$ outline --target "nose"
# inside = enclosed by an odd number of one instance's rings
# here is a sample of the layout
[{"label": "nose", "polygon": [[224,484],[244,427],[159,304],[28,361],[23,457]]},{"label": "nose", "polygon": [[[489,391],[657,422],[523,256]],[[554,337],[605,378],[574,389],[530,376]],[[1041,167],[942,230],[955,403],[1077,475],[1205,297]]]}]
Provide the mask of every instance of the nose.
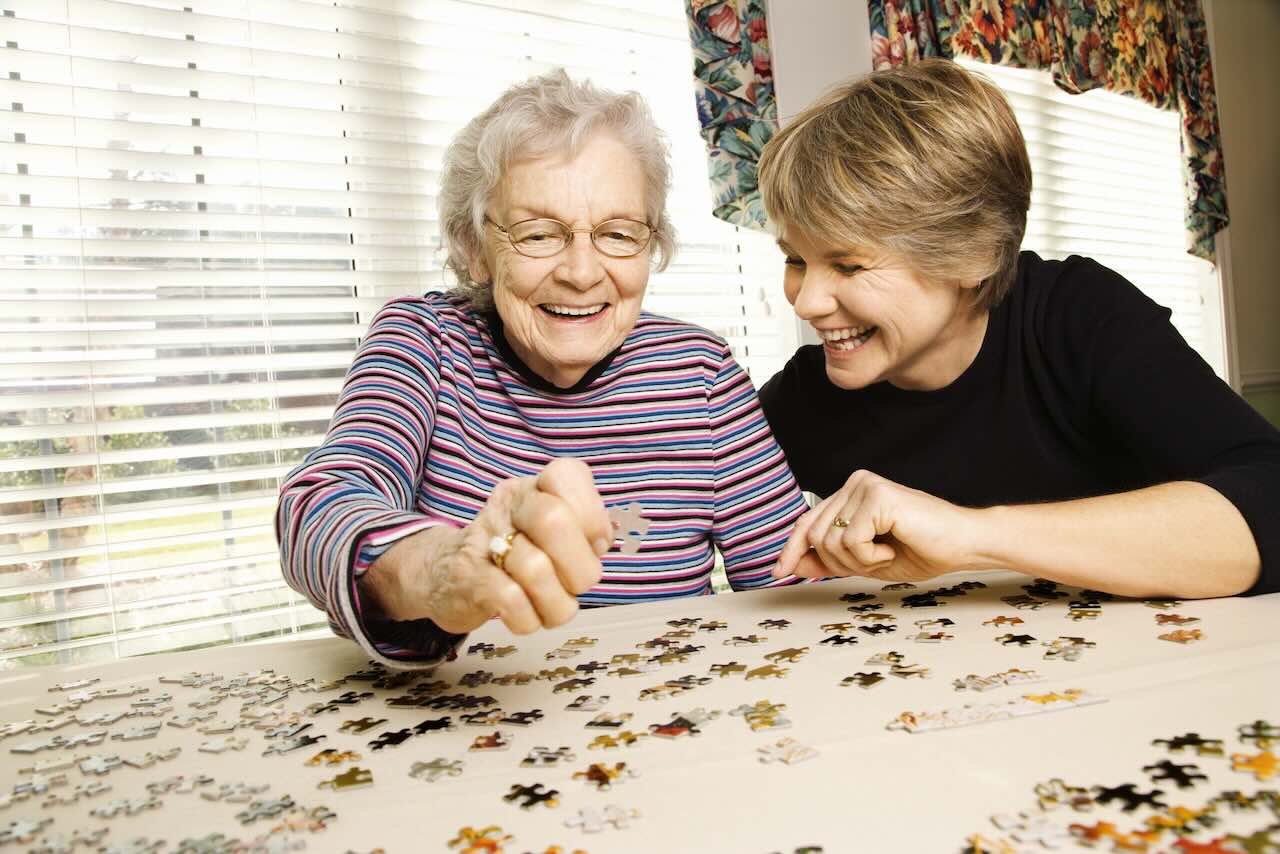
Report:
[{"label": "nose", "polygon": [[826,316],[836,311],[838,307],[835,297],[835,288],[830,276],[824,275],[819,271],[807,269],[800,276],[799,286],[792,300],[793,308],[798,317],[805,320],[812,320]]},{"label": "nose", "polygon": [[579,290],[586,290],[598,283],[603,275],[603,267],[599,253],[592,242],[589,231],[575,230],[570,236],[569,243],[560,254],[555,273],[557,279]]}]

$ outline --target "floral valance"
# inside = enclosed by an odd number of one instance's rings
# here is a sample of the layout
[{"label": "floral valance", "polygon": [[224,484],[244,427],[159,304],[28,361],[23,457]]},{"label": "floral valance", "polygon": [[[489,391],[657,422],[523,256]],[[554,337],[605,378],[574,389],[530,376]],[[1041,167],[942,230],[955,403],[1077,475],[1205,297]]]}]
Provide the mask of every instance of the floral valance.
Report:
[{"label": "floral valance", "polygon": [[869,0],[874,67],[890,67],[933,56],[965,56],[986,63],[1051,70],[1055,84],[1071,94],[1101,88],[1139,98],[1161,109],[1176,109],[1181,116],[1188,252],[1213,262],[1215,233],[1228,224],[1224,171],[1212,71],[1201,0]]},{"label": "floral valance", "polygon": [[694,57],[698,115],[709,154],[709,173],[712,186],[714,216],[734,224],[763,229],[766,220],[757,185],[757,163],[763,147],[777,129],[777,116],[763,0],[686,0]]}]

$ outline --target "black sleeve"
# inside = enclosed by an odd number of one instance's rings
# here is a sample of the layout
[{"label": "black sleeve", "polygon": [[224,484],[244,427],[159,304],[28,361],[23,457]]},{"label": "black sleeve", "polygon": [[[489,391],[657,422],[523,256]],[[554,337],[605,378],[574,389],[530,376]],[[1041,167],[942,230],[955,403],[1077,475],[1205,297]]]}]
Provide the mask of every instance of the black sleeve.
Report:
[{"label": "black sleeve", "polygon": [[804,426],[796,416],[802,409],[796,404],[803,393],[800,388],[804,375],[801,359],[802,350],[794,354],[784,367],[760,388],[758,396],[765,417],[802,491],[814,492],[814,486],[805,479],[806,466],[803,452]]},{"label": "black sleeve", "polygon": [[1059,330],[1059,356],[1078,366],[1090,423],[1106,442],[1138,464],[1151,484],[1185,479],[1200,482],[1217,490],[1239,510],[1251,530],[1261,557],[1261,573],[1246,595],[1280,591],[1280,433],[1219,378],[1170,323],[1171,311],[1158,305],[1121,276],[1089,260],[1069,260],[1045,305],[1046,335],[1053,326]]}]

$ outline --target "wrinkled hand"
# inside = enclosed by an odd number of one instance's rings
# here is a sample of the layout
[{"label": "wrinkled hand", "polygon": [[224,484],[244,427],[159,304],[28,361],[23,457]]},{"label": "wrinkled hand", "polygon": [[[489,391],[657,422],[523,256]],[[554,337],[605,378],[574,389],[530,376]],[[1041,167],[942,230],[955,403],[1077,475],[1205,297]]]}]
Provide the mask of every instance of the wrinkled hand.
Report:
[{"label": "wrinkled hand", "polygon": [[[916,489],[908,488],[868,471],[856,471],[844,486],[802,517],[782,551],[773,573],[778,579],[790,575],[813,578],[859,575],[894,581],[919,581],[957,570],[978,568],[982,563],[975,546],[979,511],[960,507]],[[847,522],[845,527],[835,525],[837,519]]]},{"label": "wrinkled hand", "polygon": [[[512,633],[524,634],[565,624],[579,611],[576,597],[598,583],[602,574],[601,558],[613,545],[613,528],[587,465],[577,459],[564,458],[551,461],[536,477],[516,478],[499,483],[477,517],[466,528],[437,537],[429,550],[421,549],[401,562],[402,600],[415,600],[415,609],[448,632],[467,633],[497,615]],[[491,560],[490,541],[515,531],[502,570]]]}]

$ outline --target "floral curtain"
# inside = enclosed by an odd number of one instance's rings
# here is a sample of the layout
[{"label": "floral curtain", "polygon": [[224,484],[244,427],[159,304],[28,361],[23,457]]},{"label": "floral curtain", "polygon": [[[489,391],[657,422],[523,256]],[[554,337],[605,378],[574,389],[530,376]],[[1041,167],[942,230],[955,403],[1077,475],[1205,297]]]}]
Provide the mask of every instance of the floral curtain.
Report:
[{"label": "floral curtain", "polygon": [[1140,98],[1160,109],[1177,109],[1181,116],[1188,252],[1214,262],[1214,234],[1229,223],[1214,85],[1201,0],[869,0],[874,67],[885,68],[932,56],[952,57],[961,55],[992,64],[1051,70],[1055,84],[1067,92],[1078,93],[1099,87]]},{"label": "floral curtain", "polygon": [[693,51],[698,115],[709,152],[709,172],[713,194],[715,216],[733,224],[763,229],[766,220],[758,189],[757,165],[762,148],[777,129],[777,117],[763,0],[686,0]]}]

